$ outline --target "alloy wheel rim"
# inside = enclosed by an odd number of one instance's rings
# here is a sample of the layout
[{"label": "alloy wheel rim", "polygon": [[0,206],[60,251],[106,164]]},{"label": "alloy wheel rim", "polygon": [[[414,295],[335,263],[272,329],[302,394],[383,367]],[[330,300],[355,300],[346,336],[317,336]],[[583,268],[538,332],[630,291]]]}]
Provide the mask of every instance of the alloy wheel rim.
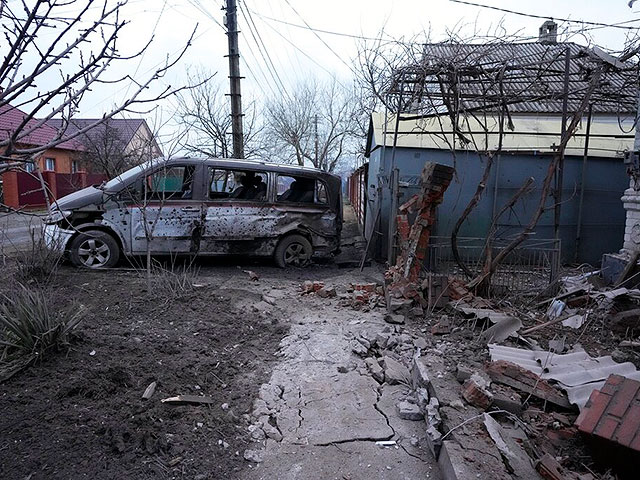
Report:
[{"label": "alloy wheel rim", "polygon": [[110,250],[106,243],[97,238],[90,238],[83,242],[78,249],[78,257],[83,265],[89,268],[98,268],[104,266],[109,260],[111,256]]},{"label": "alloy wheel rim", "polygon": [[289,265],[298,266],[302,266],[308,262],[309,256],[305,250],[304,246],[299,243],[294,243],[289,245],[285,251],[285,264]]}]

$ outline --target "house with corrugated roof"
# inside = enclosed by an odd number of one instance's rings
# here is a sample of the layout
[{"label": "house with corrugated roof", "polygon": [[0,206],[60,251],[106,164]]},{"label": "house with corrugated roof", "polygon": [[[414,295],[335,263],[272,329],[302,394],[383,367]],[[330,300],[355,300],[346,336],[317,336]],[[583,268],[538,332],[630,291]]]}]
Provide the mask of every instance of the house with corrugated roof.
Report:
[{"label": "house with corrugated roof", "polygon": [[[78,165],[73,163],[73,157],[76,152],[82,150],[83,146],[74,139],[57,144],[54,148],[47,148],[36,160],[41,170],[55,171],[62,173],[71,173],[78,169]],[[59,134],[55,127],[31,117],[20,130],[24,133],[15,138],[14,143],[22,147],[43,147],[59,139]],[[18,108],[5,104],[0,106],[0,140],[7,140],[11,138],[16,130],[22,125],[27,117],[27,114]],[[32,164],[25,164],[24,169],[31,172],[34,168]]]},{"label": "house with corrugated roof", "polygon": [[[74,119],[66,125],[61,119],[45,121],[32,118],[18,108],[5,104],[0,107],[0,140],[8,140],[15,136],[13,143],[21,148],[41,148],[54,143],[54,147],[46,148],[39,154],[34,163],[25,163],[22,168],[4,173],[0,177],[1,203],[11,208],[40,208],[46,205],[39,179],[33,174],[36,163],[42,172],[51,199],[59,198],[88,185],[101,183],[109,177],[144,161],[163,155],[145,119],[110,119],[69,140],[58,142],[60,138],[71,137],[78,132],[100,121],[100,119]],[[112,158],[126,159],[115,173],[102,167],[110,163]],[[101,155],[106,164],[91,160]]]},{"label": "house with corrugated roof", "polygon": [[[588,48],[572,43],[556,43],[554,35],[545,34],[538,42],[489,44],[427,44],[420,63],[397,71],[391,87],[395,95],[410,94],[411,101],[400,114],[378,112],[371,114],[365,155],[369,163],[357,173],[367,184],[355,186],[364,207],[365,234],[373,246],[372,250],[378,259],[386,259],[394,236],[392,207],[401,205],[419,191],[420,172],[427,161],[454,166],[457,172],[440,205],[434,235],[447,239],[481,182],[489,154],[495,156],[481,200],[457,233],[462,237],[484,239],[492,225],[494,217],[530,176],[534,178],[534,187],[499,218],[496,225],[499,237],[510,238],[528,223],[540,200],[541,184],[560,143],[564,109],[569,120],[574,112],[583,111],[576,132],[568,142],[564,157],[559,234],[563,262],[599,263],[603,253],[618,250],[625,226],[625,213],[620,199],[629,184],[623,157],[633,146],[637,91],[637,65],[618,61],[597,48]],[[547,207],[531,237],[535,239],[554,239],[555,222],[553,208]],[[582,106],[586,92],[591,88],[588,103]],[[398,199],[393,198],[394,184],[397,180]]]}]

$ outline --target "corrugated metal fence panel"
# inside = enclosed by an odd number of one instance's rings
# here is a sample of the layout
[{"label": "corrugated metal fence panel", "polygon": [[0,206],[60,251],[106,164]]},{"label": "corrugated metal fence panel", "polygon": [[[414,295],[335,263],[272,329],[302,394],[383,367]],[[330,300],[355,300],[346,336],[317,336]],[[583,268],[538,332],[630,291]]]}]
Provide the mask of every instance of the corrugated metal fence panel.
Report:
[{"label": "corrugated metal fence panel", "polygon": [[[582,217],[582,232],[577,261],[598,264],[603,253],[619,250],[623,242],[625,212],[620,198],[628,185],[628,179],[622,159],[590,157],[588,161]],[[528,223],[540,200],[541,186],[549,165],[550,157],[520,154],[516,155],[504,155],[494,164],[490,178],[481,200],[461,228],[458,235],[469,237],[485,237],[492,219],[495,188],[495,176],[498,171],[498,184],[496,205],[499,210],[514,194],[528,177],[535,177],[535,189],[526,195],[500,219],[499,235],[506,237],[520,231]],[[438,219],[434,234],[443,236],[450,235],[456,222],[472,197],[481,178],[486,164],[475,152],[457,152],[455,159],[456,174],[444,196],[443,204],[437,210]],[[571,157],[565,159],[564,189],[561,220],[562,262],[573,262],[575,257],[576,236],[581,183],[582,157]],[[441,150],[397,148],[395,162],[400,171],[400,204],[419,191],[416,183],[425,162],[430,161],[454,166],[454,161],[450,151]],[[390,188],[384,182],[391,170],[391,148],[387,147],[384,157],[382,172],[381,217],[380,229],[382,233],[381,252],[385,252],[391,204]],[[553,238],[553,208],[543,214],[533,235],[538,238]],[[369,173],[369,182],[378,185],[378,174],[372,162]],[[374,154],[381,154],[379,148]],[[546,205],[551,206],[551,198]]]}]

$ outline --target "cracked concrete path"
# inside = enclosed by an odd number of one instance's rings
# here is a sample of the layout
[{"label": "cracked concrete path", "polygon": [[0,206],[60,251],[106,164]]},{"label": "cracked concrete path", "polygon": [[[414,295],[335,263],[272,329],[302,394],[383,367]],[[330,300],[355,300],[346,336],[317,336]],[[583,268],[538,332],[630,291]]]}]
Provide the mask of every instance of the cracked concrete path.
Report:
[{"label": "cracked concrete path", "polygon": [[[426,426],[423,421],[413,422],[399,419],[394,405],[406,395],[409,387],[402,385],[381,385],[370,376],[362,359],[353,354],[350,343],[355,336],[366,330],[370,336],[389,328],[384,322],[382,309],[365,313],[339,305],[336,299],[322,299],[315,296],[300,297],[299,292],[289,292],[276,303],[292,312],[290,334],[283,340],[280,352],[282,359],[273,372],[269,383],[262,385],[252,416],[257,422],[269,422],[275,428],[266,440],[258,438],[254,449],[260,451],[263,462],[251,464],[251,468],[244,476],[245,480],[360,479],[392,479],[441,478],[436,464],[424,441]],[[350,274],[330,279],[324,278],[325,283],[336,285],[356,280]],[[380,448],[375,441],[396,440],[396,446]]]}]

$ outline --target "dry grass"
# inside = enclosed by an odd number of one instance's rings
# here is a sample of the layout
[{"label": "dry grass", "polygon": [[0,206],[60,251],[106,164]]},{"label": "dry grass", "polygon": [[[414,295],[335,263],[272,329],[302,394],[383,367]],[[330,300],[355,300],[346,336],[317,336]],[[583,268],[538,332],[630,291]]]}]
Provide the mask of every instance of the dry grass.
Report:
[{"label": "dry grass", "polygon": [[38,360],[46,357],[50,352],[58,350],[68,345],[70,334],[84,318],[84,309],[75,305],[64,311],[53,311],[50,295],[46,290],[17,283],[11,291],[0,295],[0,381],[4,381],[22,369]]}]

